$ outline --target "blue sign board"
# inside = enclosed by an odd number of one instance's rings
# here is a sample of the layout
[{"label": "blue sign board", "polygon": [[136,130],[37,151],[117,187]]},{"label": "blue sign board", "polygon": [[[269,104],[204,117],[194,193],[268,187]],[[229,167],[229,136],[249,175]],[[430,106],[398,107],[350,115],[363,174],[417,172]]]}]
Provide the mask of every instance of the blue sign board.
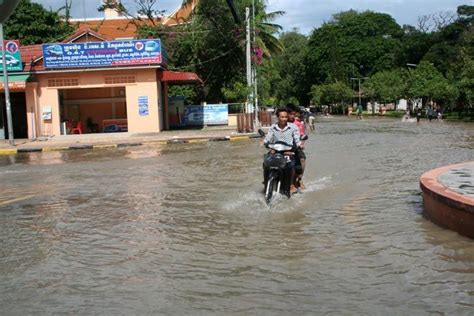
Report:
[{"label": "blue sign board", "polygon": [[186,125],[219,125],[228,124],[228,104],[208,104],[203,106],[199,105],[193,105],[185,107],[185,111],[184,116]]},{"label": "blue sign board", "polygon": [[56,43],[58,44],[46,44],[42,45],[44,64],[45,68],[68,68],[91,67],[100,67],[130,65],[157,64],[162,63],[162,49],[160,39],[144,39],[142,40],[116,41],[104,42]]},{"label": "blue sign board", "polygon": [[138,100],[139,116],[147,116],[149,115],[148,100],[148,96],[140,96],[139,95]]}]

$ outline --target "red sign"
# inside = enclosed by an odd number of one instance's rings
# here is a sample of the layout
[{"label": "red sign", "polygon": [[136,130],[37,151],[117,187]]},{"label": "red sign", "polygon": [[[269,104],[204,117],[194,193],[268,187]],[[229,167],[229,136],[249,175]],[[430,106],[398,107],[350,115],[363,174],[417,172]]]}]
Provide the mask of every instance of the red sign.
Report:
[{"label": "red sign", "polygon": [[19,50],[19,40],[4,40],[4,45],[2,46],[0,46],[0,51],[3,50],[3,46],[5,47],[6,47],[6,51],[10,53],[10,54],[14,54],[18,52]]}]

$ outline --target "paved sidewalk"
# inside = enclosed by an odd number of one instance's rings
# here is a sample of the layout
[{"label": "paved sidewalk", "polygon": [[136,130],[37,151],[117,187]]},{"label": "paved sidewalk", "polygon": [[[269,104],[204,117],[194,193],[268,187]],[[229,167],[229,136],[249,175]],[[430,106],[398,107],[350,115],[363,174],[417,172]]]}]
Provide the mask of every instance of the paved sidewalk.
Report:
[{"label": "paved sidewalk", "polygon": [[260,137],[257,133],[237,133],[235,128],[209,127],[210,128],[183,130],[163,131],[159,133],[136,134],[130,133],[122,133],[67,135],[56,136],[49,138],[42,138],[35,140],[21,139],[15,140],[15,146],[10,146],[8,140],[4,140],[0,141],[0,155],[12,155],[23,152],[35,152],[61,150],[110,148],[118,147],[137,146],[147,144],[193,143],[198,142],[216,141],[243,140]]}]

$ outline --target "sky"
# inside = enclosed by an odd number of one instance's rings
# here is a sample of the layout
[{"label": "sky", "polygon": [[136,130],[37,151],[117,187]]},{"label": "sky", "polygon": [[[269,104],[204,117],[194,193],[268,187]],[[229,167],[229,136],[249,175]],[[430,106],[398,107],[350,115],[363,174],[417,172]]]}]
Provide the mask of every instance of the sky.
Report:
[{"label": "sky", "polygon": [[[474,0],[466,0],[462,1],[456,0],[267,0],[267,12],[278,11],[284,11],[287,13],[283,16],[274,21],[274,22],[284,27],[284,31],[289,31],[296,27],[301,33],[308,34],[315,28],[318,27],[323,23],[330,20],[333,14],[351,9],[362,11],[368,10],[390,14],[401,25],[406,24],[415,25],[419,16],[442,12],[455,12],[457,7],[464,4],[474,5]],[[101,5],[101,0],[72,0],[72,16],[75,18],[94,17],[100,17],[104,15],[96,10]],[[170,13],[183,2],[180,0],[157,0],[158,9],[163,10]],[[47,9],[51,8],[56,9],[60,7],[64,4],[64,0],[33,0],[33,2],[41,3]],[[127,6],[133,7],[133,0],[122,0],[122,3]]]}]

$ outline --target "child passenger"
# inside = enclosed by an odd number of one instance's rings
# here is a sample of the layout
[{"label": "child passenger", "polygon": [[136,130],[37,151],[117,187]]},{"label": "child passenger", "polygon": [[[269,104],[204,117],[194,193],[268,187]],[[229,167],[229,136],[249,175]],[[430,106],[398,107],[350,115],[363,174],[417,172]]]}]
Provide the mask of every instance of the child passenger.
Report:
[{"label": "child passenger", "polygon": [[[301,167],[301,172],[298,172],[298,174],[295,183],[296,181],[297,186],[302,189],[305,189],[305,186],[302,180],[303,175],[305,170],[305,161],[306,157],[303,151],[304,145],[304,141],[302,141],[302,145],[298,149],[297,156],[299,159]],[[301,137],[305,135],[305,124],[303,120],[302,121],[302,116],[300,111],[296,111],[295,114],[294,124],[296,125],[299,131]]]}]

